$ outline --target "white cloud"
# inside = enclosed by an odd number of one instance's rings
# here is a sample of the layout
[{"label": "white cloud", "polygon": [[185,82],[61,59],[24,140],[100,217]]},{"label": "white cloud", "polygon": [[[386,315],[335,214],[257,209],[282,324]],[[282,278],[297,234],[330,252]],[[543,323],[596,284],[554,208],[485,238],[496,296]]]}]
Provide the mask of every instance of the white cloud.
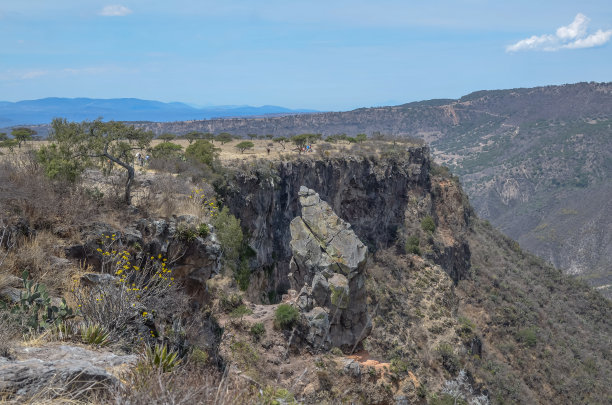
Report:
[{"label": "white cloud", "polygon": [[106,5],[98,14],[102,16],[125,16],[132,13],[132,10],[122,5]]},{"label": "white cloud", "polygon": [[530,50],[555,51],[563,49],[572,49],[589,48],[603,45],[609,41],[612,37],[612,30],[602,31],[601,29],[592,35],[587,35],[587,30],[590,19],[580,12],[571,24],[564,26],[558,28],[555,34],[547,34],[526,38],[506,47],[506,52],[514,52]]}]

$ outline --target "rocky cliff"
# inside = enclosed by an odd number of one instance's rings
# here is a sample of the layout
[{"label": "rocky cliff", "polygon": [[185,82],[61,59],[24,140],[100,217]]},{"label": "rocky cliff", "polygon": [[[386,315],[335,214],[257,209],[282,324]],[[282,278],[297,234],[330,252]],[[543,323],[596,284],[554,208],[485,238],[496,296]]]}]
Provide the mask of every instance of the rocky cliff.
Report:
[{"label": "rocky cliff", "polygon": [[[464,277],[469,267],[469,248],[461,236],[468,224],[469,214],[465,211],[459,196],[459,210],[457,220],[437,219],[443,213],[437,202],[447,193],[443,187],[431,191],[429,151],[427,147],[410,146],[392,156],[307,157],[281,162],[262,162],[237,170],[220,192],[233,214],[240,218],[242,225],[250,234],[250,247],[257,253],[250,263],[253,271],[251,295],[258,294],[263,298],[262,292],[282,294],[290,287],[287,276],[292,255],[290,243],[291,238],[289,224],[300,212],[298,192],[301,186],[315,190],[339,217],[350,224],[356,235],[371,251],[395,245],[397,241],[421,232],[419,224],[423,217],[430,216],[446,224],[452,228],[454,237],[445,237],[443,232],[436,235],[423,235],[428,240],[425,254],[445,269],[456,282]],[[414,225],[407,230],[406,223]]]}]

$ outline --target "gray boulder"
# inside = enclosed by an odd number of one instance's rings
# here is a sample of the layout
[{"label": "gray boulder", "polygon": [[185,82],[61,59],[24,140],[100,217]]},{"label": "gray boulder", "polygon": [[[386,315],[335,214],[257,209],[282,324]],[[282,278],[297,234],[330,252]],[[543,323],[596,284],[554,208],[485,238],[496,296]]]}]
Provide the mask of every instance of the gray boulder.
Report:
[{"label": "gray boulder", "polygon": [[54,346],[19,348],[15,354],[18,360],[10,360],[0,357],[0,390],[6,397],[16,401],[33,397],[41,398],[58,396],[69,397],[79,393],[99,389],[105,389],[120,383],[118,379],[113,373],[135,364],[138,356],[132,355],[119,356],[107,351],[95,351],[80,347],[65,345]]},{"label": "gray boulder", "polygon": [[351,349],[368,336],[371,329],[371,322],[367,310],[365,284],[365,269],[367,258],[367,247],[357,238],[350,225],[337,216],[326,202],[322,200],[316,192],[305,187],[301,187],[299,197],[303,215],[294,219],[290,224],[291,238],[290,244],[293,254],[290,265],[291,271],[290,278],[293,289],[301,291],[295,301],[304,315],[308,329],[306,340],[316,347],[327,349],[331,347],[340,347]]}]

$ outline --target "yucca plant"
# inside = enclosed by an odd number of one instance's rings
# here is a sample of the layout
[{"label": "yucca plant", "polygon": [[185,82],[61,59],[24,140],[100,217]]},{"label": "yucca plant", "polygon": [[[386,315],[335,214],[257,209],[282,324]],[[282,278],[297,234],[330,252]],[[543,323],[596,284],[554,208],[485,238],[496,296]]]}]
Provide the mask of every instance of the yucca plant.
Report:
[{"label": "yucca plant", "polygon": [[178,353],[168,350],[166,344],[160,345],[157,344],[153,347],[146,345],[145,350],[142,355],[144,363],[155,369],[158,369],[164,372],[169,372],[180,363],[180,359],[178,357]]},{"label": "yucca plant", "polygon": [[87,344],[99,346],[103,346],[107,345],[110,341],[110,335],[102,325],[96,324],[84,324],[81,328],[81,336],[82,342]]}]

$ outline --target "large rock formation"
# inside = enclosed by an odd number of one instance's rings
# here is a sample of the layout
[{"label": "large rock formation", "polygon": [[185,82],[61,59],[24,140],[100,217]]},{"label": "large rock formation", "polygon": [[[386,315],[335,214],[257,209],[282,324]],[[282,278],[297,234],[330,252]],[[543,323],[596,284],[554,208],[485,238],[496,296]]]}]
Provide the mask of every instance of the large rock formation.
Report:
[{"label": "large rock formation", "polygon": [[290,280],[293,288],[300,291],[297,298],[297,303],[304,315],[309,328],[305,339],[316,347],[326,348],[333,347],[353,348],[368,335],[371,329],[371,322],[367,311],[365,281],[365,267],[367,259],[367,248],[357,237],[349,224],[337,216],[326,202],[314,191],[302,186],[299,192],[299,198],[302,208],[301,217],[297,217],[290,223],[291,240],[290,244],[293,254],[290,266],[291,271]]},{"label": "large rock formation", "polygon": [[[406,230],[406,222],[413,222],[418,229],[423,216],[430,215],[439,221],[435,206],[447,203],[447,192],[442,190],[433,197],[429,172],[430,164],[429,149],[424,146],[400,146],[396,154],[382,157],[374,155],[354,156],[306,156],[279,162],[254,162],[238,169],[219,192],[231,212],[241,220],[241,224],[250,236],[249,245],[257,254],[249,262],[253,273],[250,281],[249,296],[254,301],[267,302],[270,296],[280,296],[289,290],[289,264],[292,254],[289,224],[301,212],[297,194],[302,185],[317,191],[339,217],[350,224],[355,233],[371,252],[394,245]],[[427,255],[456,281],[465,277],[469,268],[469,249],[463,233],[467,230],[469,215],[462,204],[460,191],[448,196],[456,200],[457,223],[444,224],[455,238],[442,240]]]}]

